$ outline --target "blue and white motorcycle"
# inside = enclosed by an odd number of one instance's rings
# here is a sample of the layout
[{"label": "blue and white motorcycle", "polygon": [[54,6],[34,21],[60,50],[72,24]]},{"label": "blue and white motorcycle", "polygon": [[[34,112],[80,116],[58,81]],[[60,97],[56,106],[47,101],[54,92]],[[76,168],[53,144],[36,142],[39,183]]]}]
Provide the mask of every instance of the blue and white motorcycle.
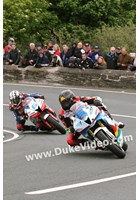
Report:
[{"label": "blue and white motorcycle", "polygon": [[126,154],[125,151],[126,151],[128,146],[127,145],[123,139],[123,135],[121,130],[115,123],[107,114],[105,111],[101,110],[97,107],[92,105],[92,106],[80,101],[71,106],[70,111],[70,112],[66,114],[69,115],[73,125],[73,129],[77,132],[80,133],[86,138],[90,141],[96,141],[97,144],[100,144],[101,149],[107,149],[109,150],[113,153],[120,158],[124,158]]}]

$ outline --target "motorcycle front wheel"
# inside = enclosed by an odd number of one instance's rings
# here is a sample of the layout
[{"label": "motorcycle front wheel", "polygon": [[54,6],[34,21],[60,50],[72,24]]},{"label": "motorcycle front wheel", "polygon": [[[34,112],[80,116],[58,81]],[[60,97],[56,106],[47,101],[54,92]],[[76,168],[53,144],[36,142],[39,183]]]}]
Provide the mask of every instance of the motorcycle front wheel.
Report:
[{"label": "motorcycle front wheel", "polygon": [[100,130],[96,135],[97,138],[104,144],[105,143],[109,145],[105,146],[114,154],[117,156],[119,157],[117,158],[124,158],[126,155],[125,151],[111,141],[111,139],[106,136],[104,132]]},{"label": "motorcycle front wheel", "polygon": [[66,134],[66,131],[59,122],[56,121],[53,117],[49,116],[48,116],[46,120],[49,124],[54,125],[52,126],[62,134]]}]

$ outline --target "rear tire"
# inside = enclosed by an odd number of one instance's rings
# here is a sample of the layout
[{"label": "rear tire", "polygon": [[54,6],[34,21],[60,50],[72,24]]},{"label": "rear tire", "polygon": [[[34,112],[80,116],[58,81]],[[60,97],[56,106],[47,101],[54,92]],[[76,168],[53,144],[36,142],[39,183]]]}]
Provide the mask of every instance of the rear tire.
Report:
[{"label": "rear tire", "polygon": [[109,146],[108,144],[107,147],[112,153],[113,153],[120,158],[124,158],[126,154],[125,153],[123,150],[124,149],[122,149],[115,144],[112,144],[112,143],[111,139],[106,136],[103,131],[99,131],[96,135],[97,138],[102,142],[103,142],[104,145],[104,141],[108,141]]},{"label": "rear tire", "polygon": [[61,126],[62,125],[58,123],[60,122],[58,122],[53,118],[50,116],[48,116],[46,120],[48,123],[52,124],[54,128],[60,132],[62,134],[66,134],[66,130]]}]

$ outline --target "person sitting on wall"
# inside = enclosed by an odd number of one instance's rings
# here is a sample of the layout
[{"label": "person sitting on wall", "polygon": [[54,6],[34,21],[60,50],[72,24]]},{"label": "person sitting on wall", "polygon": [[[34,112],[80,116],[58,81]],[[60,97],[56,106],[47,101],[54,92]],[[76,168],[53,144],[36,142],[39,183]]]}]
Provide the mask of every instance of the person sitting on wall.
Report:
[{"label": "person sitting on wall", "polygon": [[8,51],[7,59],[5,64],[10,65],[18,65],[20,61],[20,50],[17,48],[15,43],[14,42],[11,46],[11,49],[9,53]]},{"label": "person sitting on wall", "polygon": [[8,54],[9,51],[10,53],[12,45],[14,42],[14,38],[10,38],[7,45],[4,47],[3,52],[3,59],[6,60],[7,60]]},{"label": "person sitting on wall", "polygon": [[45,56],[43,51],[41,51],[38,53],[38,57],[35,65],[36,68],[45,67],[47,67],[50,63],[47,57],[48,56]]},{"label": "person sitting on wall", "polygon": [[21,65],[17,66],[19,67],[23,67],[23,68],[30,65],[33,66],[35,64],[38,57],[38,53],[36,49],[35,48],[35,44],[34,43],[30,43],[29,45],[29,49],[25,55],[23,61],[22,59]]},{"label": "person sitting on wall", "polygon": [[82,53],[82,58],[80,62],[79,67],[80,68],[84,70],[86,69],[93,68],[94,63],[93,63],[92,59],[86,56],[86,52]]},{"label": "person sitting on wall", "polygon": [[59,66],[63,67],[62,58],[61,60],[60,56],[56,55],[54,50],[50,51],[52,58],[52,62],[51,60],[50,66],[55,67]]}]

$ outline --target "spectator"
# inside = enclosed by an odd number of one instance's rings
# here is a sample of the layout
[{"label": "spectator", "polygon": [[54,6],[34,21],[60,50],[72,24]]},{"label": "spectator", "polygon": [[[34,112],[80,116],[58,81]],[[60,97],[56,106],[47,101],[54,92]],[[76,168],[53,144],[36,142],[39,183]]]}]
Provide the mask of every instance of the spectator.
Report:
[{"label": "spectator", "polygon": [[121,53],[121,47],[117,47],[116,49],[116,53],[118,57]]},{"label": "spectator", "polygon": [[12,38],[10,38],[8,44],[4,47],[3,52],[3,59],[6,60],[7,60],[8,54],[8,52],[10,52],[12,44],[14,43],[14,39]]},{"label": "spectator", "polygon": [[84,70],[87,68],[93,68],[94,63],[93,63],[92,59],[86,56],[86,53],[83,53],[82,56],[82,58],[80,62],[79,67],[80,68]]},{"label": "spectator", "polygon": [[96,45],[94,48],[94,51],[92,53],[88,54],[88,57],[90,57],[94,63],[95,65],[97,62],[97,60],[99,56],[103,56],[102,55],[99,51],[100,50],[99,46]]},{"label": "spectator", "polygon": [[11,46],[11,49],[9,53],[8,51],[8,54],[7,59],[5,64],[12,65],[18,65],[20,61],[20,50],[16,48],[16,44],[14,42]]},{"label": "spectator", "polygon": [[36,47],[37,52],[40,53],[38,52],[42,51],[42,45],[41,44],[37,44]]},{"label": "spectator", "polygon": [[107,68],[110,69],[115,69],[113,70],[118,69],[117,63],[117,59],[118,57],[115,51],[115,47],[111,47],[110,50],[110,52],[105,55],[105,60],[107,64]]},{"label": "spectator", "polygon": [[94,68],[99,69],[106,69],[107,67],[106,63],[103,57],[104,56],[99,56],[95,65],[94,64]]},{"label": "spectator", "polygon": [[34,43],[30,43],[29,45],[29,49],[27,53],[25,55],[23,60],[22,61],[20,66],[19,64],[19,67],[23,67],[23,68],[27,66],[32,65],[33,66],[35,64],[38,57],[38,53],[36,49],[35,48],[35,44]]},{"label": "spectator", "polygon": [[130,53],[130,55],[132,58],[133,59],[132,64],[129,65],[130,72],[131,71],[136,71],[136,53]]},{"label": "spectator", "polygon": [[60,56],[61,52],[60,53],[60,48],[58,44],[54,44],[53,49],[54,50],[56,55]]},{"label": "spectator", "polygon": [[61,66],[62,67],[63,65],[62,61],[60,57],[61,56],[56,55],[54,50],[50,51],[52,58],[52,60],[50,66],[54,67]]},{"label": "spectator", "polygon": [[121,53],[118,58],[117,63],[119,69],[122,70],[128,70],[129,65],[133,63],[133,60],[131,56],[127,53],[126,48],[123,47],[121,51]]},{"label": "spectator", "polygon": [[80,58],[81,60],[82,56],[82,52],[83,53],[86,51],[83,49],[83,45],[82,42],[79,42],[77,45],[76,49],[75,47],[75,56],[76,58]]},{"label": "spectator", "polygon": [[68,46],[65,44],[63,44],[62,49],[63,49],[60,55],[60,56],[62,60],[63,66],[66,67],[67,67],[68,63]]},{"label": "spectator", "polygon": [[89,43],[87,41],[85,44],[84,42],[83,49],[85,50],[86,54],[87,57],[90,53],[91,55],[92,50],[91,52],[91,47]]},{"label": "spectator", "polygon": [[68,57],[67,66],[69,67],[73,67],[71,68],[75,67],[78,67],[79,65],[80,58],[77,58],[76,55],[76,51],[77,45],[74,41],[74,43],[72,43],[72,47],[68,50],[67,57]]},{"label": "spectator", "polygon": [[41,52],[38,52],[38,57],[36,62],[35,67],[39,68],[42,67],[47,67],[49,65],[49,61],[47,57],[48,56],[45,56],[43,51],[39,51]]},{"label": "spectator", "polygon": [[47,47],[48,51],[52,51],[53,49],[53,42],[51,41],[49,41]]},{"label": "spectator", "polygon": [[68,58],[72,57],[76,57],[75,54],[75,52],[77,45],[75,42],[73,42],[71,47],[68,51]]},{"label": "spectator", "polygon": [[42,50],[43,51],[45,56],[47,56],[50,63],[51,63],[52,59],[51,53],[48,51],[47,46],[48,45],[44,44]]}]

